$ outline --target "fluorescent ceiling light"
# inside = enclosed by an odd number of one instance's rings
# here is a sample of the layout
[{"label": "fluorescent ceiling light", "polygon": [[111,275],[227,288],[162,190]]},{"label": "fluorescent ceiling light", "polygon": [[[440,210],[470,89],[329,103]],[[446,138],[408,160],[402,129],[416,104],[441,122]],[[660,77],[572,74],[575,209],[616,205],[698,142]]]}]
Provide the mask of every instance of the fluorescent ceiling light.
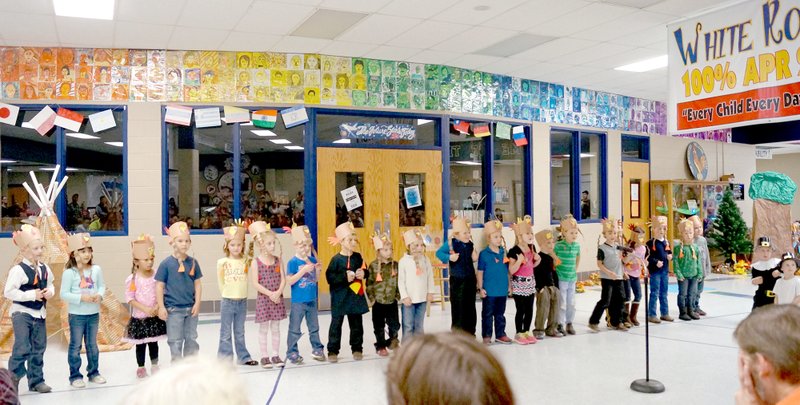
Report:
[{"label": "fluorescent ceiling light", "polygon": [[289,150],[302,150],[304,149],[303,146],[295,145],[289,145],[283,147]]},{"label": "fluorescent ceiling light", "polygon": [[250,132],[258,136],[263,137],[274,137],[278,135],[272,131],[268,130],[251,130]]},{"label": "fluorescent ceiling light", "polygon": [[471,161],[455,161],[452,163],[454,163],[471,166],[480,166],[481,164],[482,163]]},{"label": "fluorescent ceiling light", "polygon": [[123,142],[113,141],[111,142],[103,142],[106,144],[112,146],[119,147],[123,147]]},{"label": "fluorescent ceiling light", "polygon": [[337,37],[363,19],[368,14],[324,9],[318,9],[315,13],[308,18],[298,27],[290,35],[311,38],[327,39],[331,40]]},{"label": "fluorescent ceiling light", "polygon": [[538,35],[526,33],[522,33],[500,41],[485,48],[475,51],[474,54],[501,57],[507,57],[518,54],[538,46],[556,39],[555,37]]},{"label": "fluorescent ceiling light", "polygon": [[[55,171],[55,167],[45,167],[40,169],[42,171],[51,172]],[[65,169],[67,170],[65,171],[72,172],[80,170],[76,168],[72,168],[69,167]]]},{"label": "fluorescent ceiling light", "polygon": [[421,126],[426,124],[434,122],[432,120],[422,119],[417,119],[417,126]]},{"label": "fluorescent ceiling light", "polygon": [[15,163],[18,161],[12,160],[0,159],[0,164],[8,164]]},{"label": "fluorescent ceiling light", "polygon": [[615,70],[634,72],[645,72],[665,67],[668,65],[668,55],[663,55],[656,57],[652,58],[622,66],[616,67]]},{"label": "fluorescent ceiling light", "polygon": [[25,128],[34,129],[36,129],[28,122],[23,122],[21,125],[21,127]]},{"label": "fluorescent ceiling light", "polygon": [[351,143],[351,139],[343,138],[345,139],[340,139],[332,142],[332,143],[337,144],[349,144]]},{"label": "fluorescent ceiling light", "polygon": [[248,122],[244,123],[240,123],[240,126],[253,126],[253,123],[251,122]]},{"label": "fluorescent ceiling light", "polygon": [[78,139],[83,139],[87,140],[92,139],[99,139],[101,138],[96,136],[80,133],[66,133],[66,136]]},{"label": "fluorescent ceiling light", "polygon": [[[552,155],[553,158],[568,158],[572,156],[569,154],[561,154],[559,155]],[[580,156],[582,158],[594,157],[596,155],[592,154],[586,153],[581,153]]]},{"label": "fluorescent ceiling light", "polygon": [[287,144],[291,144],[291,141],[290,141],[286,139],[278,138],[280,139],[270,139],[271,142],[275,144],[281,144],[279,145]]},{"label": "fluorescent ceiling light", "polygon": [[115,5],[115,0],[53,0],[55,15],[65,17],[70,17],[105,20],[113,20]]}]

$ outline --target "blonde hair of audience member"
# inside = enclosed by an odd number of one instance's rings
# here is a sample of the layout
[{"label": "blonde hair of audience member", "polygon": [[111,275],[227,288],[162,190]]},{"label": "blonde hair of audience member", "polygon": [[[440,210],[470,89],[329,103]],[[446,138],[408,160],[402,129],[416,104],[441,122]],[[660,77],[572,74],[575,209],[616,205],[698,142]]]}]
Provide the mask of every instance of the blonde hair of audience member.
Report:
[{"label": "blonde hair of audience member", "polygon": [[457,332],[429,334],[416,336],[398,350],[390,361],[387,372],[387,397],[389,405],[448,404],[514,405],[513,394],[503,368],[486,347],[476,342],[473,336]]},{"label": "blonde hair of audience member", "polygon": [[736,396],[736,403],[740,405],[761,404],[775,404],[800,389],[800,326],[800,307],[793,305],[768,305],[755,310],[736,327],[734,337],[739,347],[739,371],[740,389]]},{"label": "blonde hair of audience member", "polygon": [[222,362],[215,358],[203,356],[193,356],[171,366],[154,375],[137,387],[122,403],[126,405],[174,405],[181,404],[204,405],[244,405],[249,403],[244,385],[233,367],[228,363]]}]

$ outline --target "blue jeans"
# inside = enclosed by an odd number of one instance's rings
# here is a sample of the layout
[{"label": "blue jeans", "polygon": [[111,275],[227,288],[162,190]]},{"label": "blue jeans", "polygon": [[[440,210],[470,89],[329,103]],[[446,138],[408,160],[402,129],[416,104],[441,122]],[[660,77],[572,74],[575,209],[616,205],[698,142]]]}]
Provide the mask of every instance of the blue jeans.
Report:
[{"label": "blue jeans", "polygon": [[233,334],[233,342],[235,345],[238,363],[244,363],[252,360],[251,356],[246,347],[244,326],[247,310],[247,299],[231,299],[223,298],[220,305],[221,317],[221,325],[218,352],[219,357],[229,358],[233,356],[232,338],[231,334]]},{"label": "blue jeans", "polygon": [[70,372],[69,381],[84,379],[80,371],[81,363],[80,350],[83,342],[86,348],[87,366],[86,373],[90,379],[100,374],[98,370],[99,350],[97,344],[97,335],[99,323],[99,314],[83,315],[69,314],[68,320],[70,331],[70,340],[68,348],[68,361]]},{"label": "blue jeans", "polygon": [[641,300],[642,291],[641,293],[641,282],[639,278],[635,277],[629,276],[629,279],[623,281],[625,288],[625,302],[632,302],[639,303]]},{"label": "blue jeans", "polygon": [[287,357],[294,355],[299,355],[297,343],[302,335],[301,325],[303,318],[305,318],[312,347],[315,352],[324,350],[324,346],[321,342],[319,332],[318,312],[317,311],[316,302],[312,301],[308,302],[292,302],[289,318],[289,327],[287,343]]},{"label": "blue jeans", "polygon": [[29,389],[32,389],[40,383],[44,383],[43,370],[43,355],[45,351],[47,343],[47,339],[45,319],[35,318],[28,314],[20,312],[12,313],[12,324],[14,335],[14,343],[11,356],[8,361],[8,368],[13,374],[15,378],[20,379],[27,375]]},{"label": "blue jeans", "polygon": [[687,278],[678,281],[679,293],[678,292],[677,303],[679,308],[694,312],[696,309],[695,305],[697,292],[697,278]]},{"label": "blue jeans", "polygon": [[482,299],[482,320],[482,337],[487,338],[491,338],[493,330],[492,328],[494,324],[494,334],[496,339],[507,336],[505,330],[506,322],[504,314],[507,301],[507,296],[495,297],[487,297]]},{"label": "blue jeans", "polygon": [[559,281],[558,284],[559,291],[558,300],[559,309],[557,317],[558,319],[558,323],[562,325],[574,323],[575,313],[576,308],[575,303],[576,285],[576,281]]},{"label": "blue jeans", "polygon": [[668,299],[667,299],[669,280],[669,275],[666,268],[660,271],[650,273],[650,294],[648,306],[648,317],[656,317],[656,308],[657,302],[660,303],[660,314],[666,317],[669,313]]},{"label": "blue jeans", "polygon": [[700,309],[699,304],[701,293],[703,292],[704,288],[704,282],[705,278],[701,279],[697,282],[697,287],[696,294],[694,302],[694,307],[695,311]]},{"label": "blue jeans", "polygon": [[423,301],[420,303],[414,303],[410,306],[402,305],[402,323],[403,335],[402,339],[404,343],[408,341],[408,339],[416,335],[424,334],[424,320],[426,313],[426,309],[427,303]]},{"label": "blue jeans", "polygon": [[197,335],[198,316],[191,316],[191,307],[186,308],[168,307],[168,316],[166,320],[168,344],[173,362],[192,355],[198,352],[199,348],[197,341]]}]

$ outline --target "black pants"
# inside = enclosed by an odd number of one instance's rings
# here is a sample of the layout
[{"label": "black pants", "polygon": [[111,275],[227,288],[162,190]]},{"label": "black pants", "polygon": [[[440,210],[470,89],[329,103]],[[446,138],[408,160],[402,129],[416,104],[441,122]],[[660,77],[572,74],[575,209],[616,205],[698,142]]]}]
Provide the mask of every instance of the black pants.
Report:
[{"label": "black pants", "polygon": [[597,303],[591,315],[589,322],[591,324],[598,324],[604,311],[607,307],[609,311],[610,322],[612,326],[618,326],[620,322],[625,293],[624,291],[623,280],[615,280],[601,279],[602,290],[600,299]]},{"label": "black pants", "polygon": [[475,304],[477,288],[477,280],[471,277],[465,278],[450,277],[450,284],[451,319],[452,319],[451,330],[461,330],[474,336],[476,331],[477,317],[476,305]]},{"label": "black pants", "polygon": [[[349,343],[353,352],[363,352],[363,323],[361,314],[348,314],[346,316],[350,330],[350,336]],[[342,326],[344,322],[345,316],[333,316],[331,322],[329,332],[329,336],[327,348],[329,353],[338,354],[340,350],[341,344]]]},{"label": "black pants", "polygon": [[525,296],[517,295],[513,295],[516,309],[515,321],[516,333],[523,333],[529,331],[533,318],[533,307],[535,295]]},{"label": "black pants", "polygon": [[756,308],[768,305],[773,304],[775,299],[773,295],[773,297],[768,297],[766,291],[762,290],[757,290],[754,296],[754,301],[752,309],[756,309]]},{"label": "black pants", "polygon": [[147,343],[138,344],[135,346],[136,350],[136,358],[138,367],[145,367],[145,353],[147,348],[149,347],[150,355],[151,365],[155,365],[158,364],[159,351],[158,342],[151,342]]},{"label": "black pants", "polygon": [[[372,309],[372,320],[376,341],[375,346],[377,350],[387,348],[392,341],[398,340],[398,332],[400,327],[398,311],[398,304],[396,301],[391,304],[386,304],[374,303]],[[388,326],[389,338],[386,338],[385,327]]]}]

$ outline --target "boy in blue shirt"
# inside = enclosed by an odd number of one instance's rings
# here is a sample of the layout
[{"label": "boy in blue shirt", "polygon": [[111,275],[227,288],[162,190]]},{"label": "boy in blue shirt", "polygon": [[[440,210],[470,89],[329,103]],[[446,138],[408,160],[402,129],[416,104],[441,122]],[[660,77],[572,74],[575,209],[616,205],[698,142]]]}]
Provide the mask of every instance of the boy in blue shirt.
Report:
[{"label": "boy in blue shirt", "polygon": [[309,255],[313,241],[307,226],[296,226],[291,229],[292,241],[296,252],[294,257],[287,262],[287,280],[291,287],[291,308],[289,322],[289,328],[287,344],[287,359],[293,364],[301,364],[304,360],[299,354],[297,343],[302,335],[301,326],[303,318],[305,318],[313,351],[311,356],[318,361],[325,361],[324,347],[320,340],[317,304],[317,282],[320,274],[321,266],[314,257]]},{"label": "boy in blue shirt", "polygon": [[475,335],[477,316],[475,304],[475,296],[477,289],[477,282],[474,264],[478,259],[478,253],[472,242],[470,226],[466,219],[462,217],[457,217],[452,220],[452,237],[449,244],[445,243],[436,251],[436,257],[443,263],[449,263],[450,300],[451,306],[451,331],[460,330],[471,335]]},{"label": "boy in blue shirt", "polygon": [[169,242],[173,249],[173,254],[161,261],[155,276],[156,282],[156,297],[159,310],[158,317],[166,321],[168,342],[173,362],[194,354],[198,352],[199,348],[197,341],[197,326],[202,292],[201,283],[202,273],[199,265],[194,258],[187,253],[191,245],[188,225],[184,222],[180,221],[173,224],[168,230]]},{"label": "boy in blue shirt", "polygon": [[504,314],[509,293],[510,276],[508,266],[505,260],[505,249],[503,248],[502,223],[496,220],[491,220],[484,225],[484,234],[487,240],[488,246],[479,253],[478,264],[477,282],[482,302],[482,328],[483,344],[491,344],[491,338],[494,326],[495,341],[504,344],[511,344],[512,340],[505,334],[505,326],[506,322]]}]

